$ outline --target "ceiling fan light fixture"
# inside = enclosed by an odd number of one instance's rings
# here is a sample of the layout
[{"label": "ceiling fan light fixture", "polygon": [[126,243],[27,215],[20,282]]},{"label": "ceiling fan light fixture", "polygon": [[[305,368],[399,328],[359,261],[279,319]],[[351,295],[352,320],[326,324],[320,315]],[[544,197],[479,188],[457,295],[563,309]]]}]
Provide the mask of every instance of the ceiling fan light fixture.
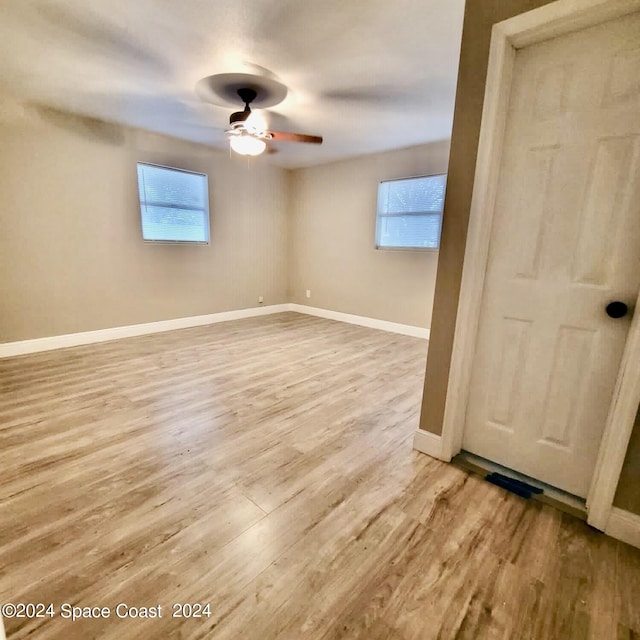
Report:
[{"label": "ceiling fan light fixture", "polygon": [[234,136],[230,138],[230,146],[235,152],[241,155],[257,156],[264,152],[266,148],[266,144],[265,141],[252,135],[243,132],[242,134]]},{"label": "ceiling fan light fixture", "polygon": [[244,126],[247,131],[251,134],[258,136],[264,136],[267,129],[267,125],[265,120],[259,112],[252,111],[244,122]]}]

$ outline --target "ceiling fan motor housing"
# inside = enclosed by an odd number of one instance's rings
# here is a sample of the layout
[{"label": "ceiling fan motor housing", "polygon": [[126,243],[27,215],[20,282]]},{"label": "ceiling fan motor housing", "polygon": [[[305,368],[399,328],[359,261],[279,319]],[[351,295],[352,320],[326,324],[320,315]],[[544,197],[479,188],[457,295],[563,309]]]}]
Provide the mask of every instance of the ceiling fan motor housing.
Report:
[{"label": "ceiling fan motor housing", "polygon": [[237,89],[237,93],[241,99],[245,104],[245,109],[242,111],[232,113],[230,117],[230,125],[233,126],[238,123],[244,123],[248,118],[251,113],[250,104],[256,97],[258,93],[253,89],[248,87]]}]

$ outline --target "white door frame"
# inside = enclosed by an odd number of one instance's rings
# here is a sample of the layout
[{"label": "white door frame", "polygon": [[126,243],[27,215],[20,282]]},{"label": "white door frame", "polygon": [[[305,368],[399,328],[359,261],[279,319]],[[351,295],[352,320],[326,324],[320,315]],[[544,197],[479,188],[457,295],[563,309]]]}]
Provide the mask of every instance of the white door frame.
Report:
[{"label": "white door frame", "polygon": [[[504,136],[514,63],[517,49],[626,15],[640,10],[640,0],[558,0],[542,7],[493,25],[476,167],[462,277],[458,313],[456,322],[443,424],[441,447],[441,459],[450,459],[461,450],[479,322]],[[589,525],[605,530],[610,515],[614,496],[640,399],[640,314],[640,295],[627,339],[587,501]]]}]

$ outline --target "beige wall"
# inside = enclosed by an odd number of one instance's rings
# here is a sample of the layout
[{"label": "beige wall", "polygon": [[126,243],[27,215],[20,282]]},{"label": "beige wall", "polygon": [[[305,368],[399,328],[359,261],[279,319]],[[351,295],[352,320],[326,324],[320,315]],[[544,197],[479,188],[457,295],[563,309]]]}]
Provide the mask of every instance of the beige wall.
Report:
[{"label": "beige wall", "polygon": [[[293,172],[290,202],[290,299],[296,303],[422,327],[430,327],[437,260],[437,252],[375,250],[374,244],[378,181],[388,179],[447,172],[449,141],[436,143],[365,156]],[[311,299],[305,297],[305,289],[311,289]]]},{"label": "beige wall", "polygon": [[[250,165],[221,151],[165,137],[40,108],[3,110],[12,117],[0,123],[0,343],[258,306],[258,296],[263,295],[265,305],[287,302],[287,206],[288,173],[259,161]],[[210,195],[211,245],[203,246],[144,244],[141,239],[136,167],[139,160],[208,173]]]},{"label": "beige wall", "polygon": [[[413,251],[375,251],[374,240],[377,187],[379,180],[447,171],[448,141],[366,156],[291,173],[268,165],[264,160],[251,162],[203,146],[52,110],[21,107],[12,111],[0,110],[0,343],[253,307],[261,294],[267,305],[288,301],[429,328],[438,253]],[[144,161],[208,173],[209,177],[212,241],[210,246],[144,244],[141,240],[135,162]],[[305,288],[313,291],[310,299],[305,298]]]}]

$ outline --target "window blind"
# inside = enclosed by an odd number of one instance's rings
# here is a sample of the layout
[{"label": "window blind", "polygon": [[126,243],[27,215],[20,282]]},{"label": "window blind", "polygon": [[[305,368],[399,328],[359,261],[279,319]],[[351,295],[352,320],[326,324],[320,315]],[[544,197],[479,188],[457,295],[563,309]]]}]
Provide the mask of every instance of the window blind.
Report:
[{"label": "window blind", "polygon": [[209,216],[207,176],[203,174],[138,162],[137,167],[142,229],[142,233],[144,241],[192,243],[207,244],[209,240]]},{"label": "window blind", "polygon": [[379,184],[376,232],[376,248],[410,248],[437,249],[439,244],[447,174],[436,175],[388,181],[384,181]]}]

